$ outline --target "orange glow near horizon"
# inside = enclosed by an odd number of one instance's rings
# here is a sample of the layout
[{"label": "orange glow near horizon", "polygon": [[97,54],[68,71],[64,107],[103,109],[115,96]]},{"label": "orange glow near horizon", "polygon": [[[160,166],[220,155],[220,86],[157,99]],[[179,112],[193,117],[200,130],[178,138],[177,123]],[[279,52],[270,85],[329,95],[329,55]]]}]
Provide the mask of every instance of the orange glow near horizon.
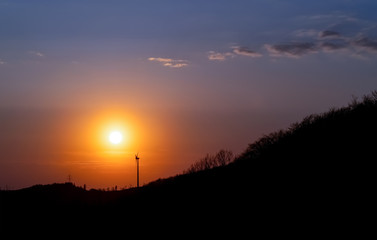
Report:
[{"label": "orange glow near horizon", "polygon": [[[87,131],[90,138],[90,143],[95,149],[100,151],[117,153],[122,152],[133,150],[136,144],[135,131],[137,131],[138,127],[136,123],[137,121],[133,120],[128,116],[124,114],[115,112],[111,112],[109,113],[105,112],[100,115],[93,118],[90,125],[88,127]],[[109,140],[110,134],[115,132],[119,133],[123,137],[119,143],[115,144]]]},{"label": "orange glow near horizon", "polygon": [[[72,141],[70,147],[72,150],[66,156],[66,166],[78,175],[82,176],[86,179],[87,183],[97,181],[98,174],[100,175],[104,174],[101,180],[105,182],[110,182],[113,176],[125,174],[124,184],[130,184],[130,180],[126,180],[132,178],[134,167],[134,162],[133,155],[138,151],[140,144],[138,136],[142,134],[140,123],[129,115],[118,111],[100,111],[100,112],[88,114],[82,121],[81,128],[78,126],[74,127],[80,131],[78,139]],[[122,135],[122,140],[117,144],[112,143],[109,139],[109,135],[114,132],[117,132]],[[67,135],[71,135],[76,131],[72,131]],[[86,125],[82,126],[83,122]]]},{"label": "orange glow near horizon", "polygon": [[[98,187],[115,185],[122,186],[136,185],[136,167],[135,154],[140,153],[140,185],[162,177],[167,177],[180,171],[173,168],[177,168],[177,162],[172,160],[181,158],[167,158],[168,146],[171,146],[170,141],[177,141],[168,136],[172,133],[166,130],[166,125],[163,125],[161,121],[156,120],[156,114],[154,118],[150,118],[146,115],[137,115],[116,109],[92,112],[85,115],[86,126],[82,129],[81,147],[73,146],[78,154],[73,153],[66,157],[67,161],[66,168],[69,168],[70,174],[76,177],[77,183],[84,183],[88,186]],[[118,144],[114,144],[109,141],[109,135],[115,131],[121,133],[123,137],[122,141]],[[172,151],[170,151],[169,157],[172,155]]]},{"label": "orange glow near horizon", "polygon": [[[29,182],[19,186],[25,187],[36,184],[55,182],[63,182],[67,180],[66,176],[71,175],[74,183],[81,186],[85,184],[90,188],[104,188],[114,186],[127,187],[136,185],[136,167],[135,154],[139,152],[140,160],[140,186],[156,179],[170,176],[178,173],[188,165],[188,160],[198,158],[183,155],[184,148],[179,146],[183,145],[191,150],[191,146],[186,144],[187,138],[179,138],[181,126],[176,124],[160,112],[153,112],[141,110],[137,111],[126,107],[115,108],[82,110],[62,112],[45,119],[31,118],[33,130],[38,137],[33,141],[26,141],[22,129],[12,133],[20,142],[25,144],[21,152],[11,148],[4,154],[10,159],[17,157],[21,159],[37,159],[39,163],[32,166],[26,173],[22,169],[18,171],[24,175],[32,171],[38,173]],[[112,144],[109,140],[109,134],[115,130],[121,133],[124,139],[118,144]]]}]

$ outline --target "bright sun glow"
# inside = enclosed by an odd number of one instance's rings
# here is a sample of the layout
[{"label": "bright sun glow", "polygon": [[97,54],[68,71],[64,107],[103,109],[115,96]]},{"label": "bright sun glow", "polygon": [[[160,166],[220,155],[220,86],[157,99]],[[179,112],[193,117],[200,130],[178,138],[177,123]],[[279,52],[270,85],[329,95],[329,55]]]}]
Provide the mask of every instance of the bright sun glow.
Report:
[{"label": "bright sun glow", "polygon": [[114,131],[110,133],[108,139],[112,144],[118,144],[122,141],[123,137],[121,133],[118,131]]}]

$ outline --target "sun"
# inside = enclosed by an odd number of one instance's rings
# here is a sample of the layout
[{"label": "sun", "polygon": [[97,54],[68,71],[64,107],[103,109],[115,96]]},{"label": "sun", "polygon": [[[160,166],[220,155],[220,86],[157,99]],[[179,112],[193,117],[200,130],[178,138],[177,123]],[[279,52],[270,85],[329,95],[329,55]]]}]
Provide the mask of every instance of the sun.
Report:
[{"label": "sun", "polygon": [[118,131],[114,131],[110,133],[108,137],[108,140],[113,144],[118,144],[122,142],[123,138],[122,134]]}]

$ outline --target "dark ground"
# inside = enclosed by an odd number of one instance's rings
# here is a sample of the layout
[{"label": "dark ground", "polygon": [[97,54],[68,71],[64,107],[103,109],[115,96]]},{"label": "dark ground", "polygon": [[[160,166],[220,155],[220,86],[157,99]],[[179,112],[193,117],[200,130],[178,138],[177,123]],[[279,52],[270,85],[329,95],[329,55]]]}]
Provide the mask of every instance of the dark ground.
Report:
[{"label": "dark ground", "polygon": [[226,166],[159,180],[137,189],[107,192],[94,190],[87,191],[70,183],[34,186],[26,189],[0,192],[0,224],[2,233],[25,231],[82,232],[130,232],[142,234],[169,234],[176,233],[180,236],[239,236],[269,239],[278,237],[303,239],[310,238],[338,238],[376,239],[377,191],[376,165],[377,155],[377,98],[373,95],[359,103],[350,104],[348,107],[330,111],[321,115],[310,116],[288,129],[265,136],[249,146],[235,161]]}]

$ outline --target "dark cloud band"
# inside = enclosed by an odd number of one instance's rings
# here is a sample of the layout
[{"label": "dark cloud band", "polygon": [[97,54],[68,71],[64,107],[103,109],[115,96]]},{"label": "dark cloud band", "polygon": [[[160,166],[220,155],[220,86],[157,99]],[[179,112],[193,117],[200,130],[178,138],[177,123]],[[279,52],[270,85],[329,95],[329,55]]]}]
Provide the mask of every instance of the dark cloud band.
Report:
[{"label": "dark cloud band", "polygon": [[292,43],[280,44],[272,45],[266,44],[265,46],[267,50],[270,54],[272,56],[279,56],[296,57],[294,58],[300,57],[306,54],[313,53],[317,52],[317,47],[314,43],[306,42],[296,42]]}]

